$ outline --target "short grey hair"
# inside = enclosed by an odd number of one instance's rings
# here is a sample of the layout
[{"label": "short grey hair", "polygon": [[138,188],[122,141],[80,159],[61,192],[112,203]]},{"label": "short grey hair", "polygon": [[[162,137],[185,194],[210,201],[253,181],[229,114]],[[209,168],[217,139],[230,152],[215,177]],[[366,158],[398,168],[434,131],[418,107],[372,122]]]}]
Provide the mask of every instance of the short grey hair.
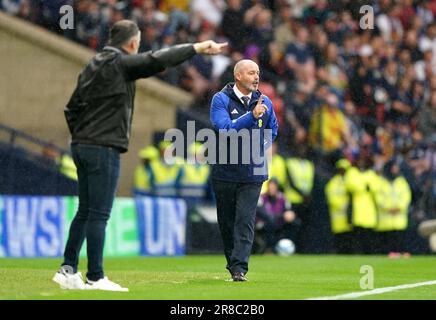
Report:
[{"label": "short grey hair", "polygon": [[108,44],[115,47],[121,47],[127,43],[131,38],[138,35],[139,29],[136,23],[130,20],[122,20],[115,23],[112,27],[110,31],[110,38]]}]

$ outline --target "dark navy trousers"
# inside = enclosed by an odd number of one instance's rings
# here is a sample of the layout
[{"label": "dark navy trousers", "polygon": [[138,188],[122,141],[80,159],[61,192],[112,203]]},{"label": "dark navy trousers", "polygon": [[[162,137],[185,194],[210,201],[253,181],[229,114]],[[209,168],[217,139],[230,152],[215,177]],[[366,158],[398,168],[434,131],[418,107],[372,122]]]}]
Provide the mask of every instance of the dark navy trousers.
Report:
[{"label": "dark navy trousers", "polygon": [[213,179],[212,184],[216,198],[218,222],[223,242],[225,255],[227,262],[227,268],[231,273],[238,272],[248,273],[248,262],[252,247],[254,236],[256,209],[262,185],[262,183],[243,183],[224,181]]},{"label": "dark navy trousers", "polygon": [[64,254],[64,261],[62,265],[67,265],[72,267],[75,273],[77,271],[80,251],[83,243],[86,237],[87,243],[87,249],[88,265],[87,280],[96,281],[104,277],[103,264],[103,254],[106,226],[109,219],[116,192],[120,170],[120,154],[118,150],[114,148],[104,146],[80,144],[71,145],[72,154],[74,162],[77,168],[78,178],[78,189],[79,205],[77,213],[70,226],[69,235]]}]

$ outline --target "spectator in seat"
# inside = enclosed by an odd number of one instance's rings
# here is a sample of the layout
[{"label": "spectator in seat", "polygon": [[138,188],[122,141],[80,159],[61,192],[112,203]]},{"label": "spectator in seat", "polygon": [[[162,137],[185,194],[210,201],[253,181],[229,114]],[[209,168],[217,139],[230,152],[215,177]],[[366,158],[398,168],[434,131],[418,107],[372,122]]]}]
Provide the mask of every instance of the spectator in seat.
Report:
[{"label": "spectator in seat", "polygon": [[272,178],[267,182],[267,192],[260,196],[257,212],[257,221],[256,225],[258,232],[263,239],[260,241],[263,245],[260,249],[261,252],[270,253],[274,251],[275,244],[281,239],[286,238],[291,239],[295,244],[298,239],[298,234],[301,222],[292,209],[290,204],[286,199],[284,195],[280,190],[278,181],[276,178]]}]

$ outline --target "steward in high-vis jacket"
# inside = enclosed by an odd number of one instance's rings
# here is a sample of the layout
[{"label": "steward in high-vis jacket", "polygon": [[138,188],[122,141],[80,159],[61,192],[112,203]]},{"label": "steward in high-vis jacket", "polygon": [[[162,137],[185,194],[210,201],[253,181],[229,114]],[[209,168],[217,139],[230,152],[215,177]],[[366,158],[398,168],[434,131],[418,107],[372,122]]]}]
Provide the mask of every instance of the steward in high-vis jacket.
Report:
[{"label": "steward in high-vis jacket", "polygon": [[185,161],[182,170],[182,175],[180,181],[180,190],[179,195],[191,204],[198,204],[205,202],[210,193],[209,183],[210,173],[210,166],[207,164],[199,163],[205,159],[203,159],[204,147],[199,143],[193,143],[188,148],[188,159],[191,161]]},{"label": "steward in high-vis jacket", "polygon": [[281,191],[285,190],[286,185],[287,181],[286,164],[285,160],[277,151],[277,144],[273,143],[271,148],[271,152],[272,156],[271,162],[268,166],[268,180],[264,182],[262,188],[261,193],[263,194],[267,191],[268,187],[268,181],[273,178],[277,179]]},{"label": "steward in high-vis jacket", "polygon": [[153,172],[151,168],[151,163],[159,159],[159,152],[157,148],[151,145],[139,151],[138,155],[141,160],[141,163],[137,165],[134,175],[134,183],[133,194],[136,196],[146,195],[149,196],[153,196],[155,191],[154,182],[155,178]]},{"label": "steward in high-vis jacket", "polygon": [[293,206],[297,206],[303,204],[304,198],[310,196],[312,191],[314,182],[315,174],[315,168],[313,162],[307,159],[297,156],[286,159],[286,167],[288,171],[288,184],[284,191],[288,201],[292,203]]},{"label": "steward in high-vis jacket", "polygon": [[377,174],[371,167],[367,160],[358,159],[358,167],[352,167],[347,170],[345,177],[346,187],[351,199],[351,204],[348,213],[349,222],[353,224],[353,242],[354,246],[353,253],[366,254],[374,253],[376,249],[375,236],[374,230],[377,224],[377,209],[375,199],[378,187],[379,178]]},{"label": "steward in high-vis jacket", "polygon": [[350,205],[351,199],[350,195],[346,187],[345,175],[347,171],[351,166],[350,162],[344,158],[336,162],[336,166],[337,174],[331,178],[325,187],[325,193],[329,210],[332,234],[334,234],[334,243],[336,252],[340,254],[347,254],[352,253],[353,248],[352,245],[352,233],[353,227],[348,218],[347,212]]},{"label": "steward in high-vis jacket", "polygon": [[376,199],[378,210],[378,223],[376,228],[380,253],[386,254],[391,252],[398,253],[403,252],[404,245],[403,241],[404,237],[404,233],[408,225],[408,218],[409,208],[412,197],[412,192],[405,178],[401,175],[399,165],[392,160],[386,163],[383,172],[383,176],[379,176],[379,185]]},{"label": "steward in high-vis jacket", "polygon": [[286,165],[287,181],[284,192],[287,199],[292,205],[292,207],[297,216],[301,221],[301,225],[298,242],[300,243],[299,250],[304,253],[305,240],[310,234],[310,226],[312,223],[314,207],[312,199],[312,194],[315,178],[315,167],[313,162],[308,158],[309,152],[308,145],[302,144],[297,146],[292,157],[286,159]]},{"label": "steward in high-vis jacket", "polygon": [[171,147],[172,143],[168,141],[161,141],[159,144],[160,157],[154,161],[150,162],[150,167],[153,177],[153,193],[155,196],[168,197],[178,197],[180,188],[180,180],[182,175],[182,171],[184,160],[176,157],[174,157],[169,161],[166,160],[164,156],[167,149]]}]

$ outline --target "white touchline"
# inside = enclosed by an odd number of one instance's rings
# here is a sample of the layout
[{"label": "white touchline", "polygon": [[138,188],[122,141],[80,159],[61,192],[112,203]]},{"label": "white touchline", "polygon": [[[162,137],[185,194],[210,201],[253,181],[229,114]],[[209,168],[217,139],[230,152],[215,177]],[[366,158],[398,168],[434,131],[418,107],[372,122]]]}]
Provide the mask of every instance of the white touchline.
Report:
[{"label": "white touchline", "polygon": [[380,288],[367,291],[363,291],[333,296],[327,296],[323,297],[311,298],[305,300],[332,300],[347,299],[351,299],[358,298],[364,296],[381,294],[389,292],[395,291],[412,288],[423,286],[436,285],[436,280],[431,281],[423,282],[412,284],[408,284],[396,286]]}]

